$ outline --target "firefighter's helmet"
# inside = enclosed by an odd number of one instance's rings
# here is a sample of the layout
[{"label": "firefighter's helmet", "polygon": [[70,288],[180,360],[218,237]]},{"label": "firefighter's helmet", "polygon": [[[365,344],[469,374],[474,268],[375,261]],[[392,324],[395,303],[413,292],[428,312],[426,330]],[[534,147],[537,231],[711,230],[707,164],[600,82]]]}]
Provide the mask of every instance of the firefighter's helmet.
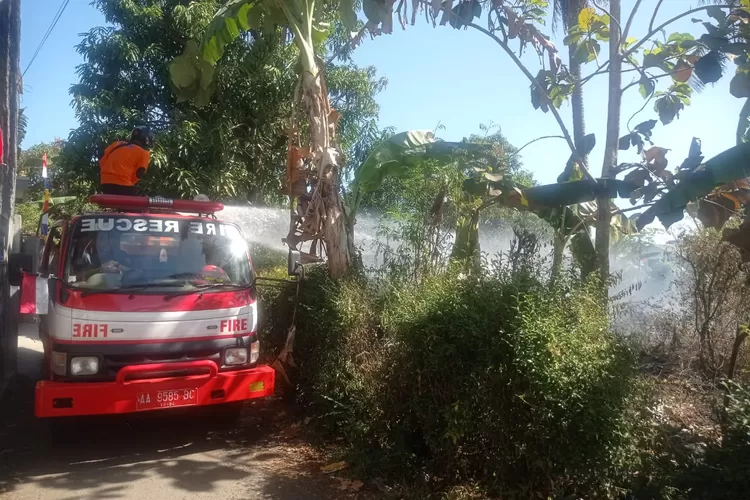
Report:
[{"label": "firefighter's helmet", "polygon": [[149,127],[145,126],[141,126],[134,128],[131,134],[130,142],[135,144],[147,150],[150,150],[153,144],[154,140],[154,133]]}]

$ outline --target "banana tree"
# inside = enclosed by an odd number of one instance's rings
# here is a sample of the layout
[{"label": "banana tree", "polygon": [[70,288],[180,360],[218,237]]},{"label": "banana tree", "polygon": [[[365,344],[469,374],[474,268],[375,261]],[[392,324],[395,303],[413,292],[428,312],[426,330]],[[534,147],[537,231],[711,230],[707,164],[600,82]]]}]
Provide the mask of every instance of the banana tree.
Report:
[{"label": "banana tree", "polygon": [[[668,183],[664,193],[638,218],[638,228],[642,228],[659,218],[662,224],[667,228],[682,219],[685,211],[691,203],[703,204],[702,210],[697,213],[705,222],[714,227],[721,227],[728,218],[725,213],[711,214],[712,210],[730,209],[737,210],[748,200],[748,185],[744,180],[750,176],[750,143],[745,143],[729,149],[702,163],[703,156],[699,153],[689,156],[674,176],[674,182]],[[731,202],[728,206],[723,200]]]},{"label": "banana tree", "polygon": [[[551,225],[554,230],[551,275],[553,282],[562,269],[564,252],[570,242],[574,242],[574,252],[585,273],[591,269],[584,262],[595,265],[595,260],[591,260],[595,254],[590,229],[597,219],[596,204],[592,201],[602,193],[613,198],[619,193],[623,195],[632,191],[632,186],[622,181],[615,181],[605,186],[594,181],[578,180],[527,188],[514,183],[510,176],[504,177],[476,169],[476,176],[467,180],[464,185],[465,194],[475,198],[475,202],[459,219],[457,234],[452,256],[457,260],[465,260],[468,270],[477,269],[480,257],[479,236],[479,216],[481,211],[495,204],[533,213]],[[621,236],[635,233],[635,223],[621,212],[616,205],[610,204],[612,231],[610,235],[616,242]]]},{"label": "banana tree", "polygon": [[[349,213],[355,216],[364,196],[378,188],[387,177],[407,175],[411,167],[420,162],[431,161],[436,168],[452,164],[466,175],[463,197],[451,200],[458,206],[458,216],[456,230],[456,239],[451,256],[452,260],[465,261],[472,269],[479,265],[478,221],[481,211],[491,205],[497,203],[499,199],[483,200],[475,194],[488,189],[491,194],[497,196],[502,192],[498,188],[512,184],[506,173],[507,165],[503,164],[496,155],[492,143],[440,141],[429,131],[406,131],[392,136],[375,147],[364,163],[356,170],[349,197]],[[444,189],[435,195],[435,202],[428,216],[441,213],[448,197]]]},{"label": "banana tree", "polygon": [[408,174],[409,168],[423,161],[432,161],[439,165],[446,165],[456,162],[461,158],[469,158],[497,168],[490,144],[466,142],[451,142],[439,140],[431,131],[412,130],[395,134],[377,145],[370,153],[363,163],[356,169],[347,200],[348,211],[350,215],[350,221],[353,225],[358,210],[364,197],[379,188],[387,177],[398,177]]},{"label": "banana tree", "polygon": [[324,65],[318,55],[332,26],[324,21],[339,18],[350,31],[358,28],[353,0],[339,0],[335,6],[318,0],[230,0],[217,11],[200,40],[191,40],[186,45],[183,53],[170,64],[171,81],[179,100],[193,99],[199,105],[208,104],[215,88],[214,68],[228,44],[240,37],[242,32],[250,32],[252,37],[280,35],[282,41],[290,39],[298,50],[298,81],[292,114],[287,130],[288,140],[286,191],[290,198],[290,231],[285,241],[292,249],[310,243],[310,257],[319,258],[326,254],[330,273],[334,278],[344,275],[353,265],[355,252],[351,230],[340,187],[340,170],[344,161],[342,152],[336,141],[336,126],[340,114],[330,106],[325,82]]}]

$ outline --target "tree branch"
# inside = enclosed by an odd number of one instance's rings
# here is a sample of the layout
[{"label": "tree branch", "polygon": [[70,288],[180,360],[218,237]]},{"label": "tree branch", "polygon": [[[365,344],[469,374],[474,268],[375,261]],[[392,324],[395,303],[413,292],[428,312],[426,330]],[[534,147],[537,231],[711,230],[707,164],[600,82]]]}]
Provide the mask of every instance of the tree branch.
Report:
[{"label": "tree branch", "polygon": [[649,25],[649,32],[653,32],[653,25],[654,23],[659,10],[664,0],[658,0],[658,1],[653,12]]},{"label": "tree branch", "polygon": [[[633,132],[630,126],[631,121],[646,108],[646,106],[650,103],[654,96],[654,92],[651,93],[651,94],[646,100],[641,108],[632,115],[631,116],[627,122],[626,127],[631,134]],[[622,90],[625,91],[629,86]]]},{"label": "tree branch", "polygon": [[595,1],[597,0],[591,0],[594,6],[600,10],[605,14],[610,17],[610,18],[618,28],[620,35],[620,39],[622,39],[623,30],[621,25],[620,24],[619,19],[614,18],[608,10],[601,6]]},{"label": "tree branch", "polygon": [[491,32],[484,28],[473,23],[466,25],[483,33],[494,40],[508,55],[529,80],[542,94],[547,101],[550,110],[555,118],[570,149],[575,158],[579,163],[584,176],[591,180],[596,180],[584,165],[571,136],[558,111],[555,107],[544,88],[538,81],[529,71],[507,44]]},{"label": "tree branch", "polygon": [[[655,80],[660,79],[666,77],[670,77],[677,72],[666,73],[659,75],[654,76],[646,75],[643,70],[636,66],[636,71],[637,71],[647,78],[651,80]],[[635,86],[640,84],[640,79],[629,84],[622,88],[621,92],[623,93],[627,90]]]},{"label": "tree branch", "polygon": [[509,158],[512,158],[519,154],[523,149],[538,141],[546,139],[553,139],[553,138],[566,140],[565,136],[555,135],[549,135],[547,136],[542,136],[534,139],[528,142],[515,151]]},{"label": "tree branch", "polygon": [[[722,5],[712,5],[704,6],[688,10],[673,17],[655,28],[650,28],[649,33],[638,42],[635,44],[622,55],[624,58],[630,55],[653,36],[669,25],[686,16],[712,8],[722,8],[729,9],[734,7],[731,5],[724,4]],[[661,4],[661,0],[660,0],[659,4]]]},{"label": "tree branch", "polygon": [[634,6],[626,23],[626,25],[621,37],[621,40],[626,40],[636,13],[638,10],[642,1],[643,0],[637,0]]},{"label": "tree branch", "polygon": [[610,61],[608,60],[599,65],[599,67],[592,73],[581,80],[579,85],[583,85],[597,75],[606,74],[607,72]]}]

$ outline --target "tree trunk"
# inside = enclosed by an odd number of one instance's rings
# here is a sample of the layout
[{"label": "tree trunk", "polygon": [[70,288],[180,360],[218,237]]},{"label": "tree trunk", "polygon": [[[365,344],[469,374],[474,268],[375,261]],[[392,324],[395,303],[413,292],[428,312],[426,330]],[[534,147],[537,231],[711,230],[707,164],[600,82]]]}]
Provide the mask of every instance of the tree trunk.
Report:
[{"label": "tree trunk", "polygon": [[553,260],[551,270],[551,283],[554,283],[559,276],[562,268],[565,246],[566,248],[567,238],[561,237],[556,234],[553,238]]},{"label": "tree trunk", "polygon": [[[741,346],[748,336],[748,332],[745,325],[742,325],[737,328],[736,335],[732,350],[729,364],[726,376],[727,380],[731,382],[735,375],[737,360]],[[724,390],[723,406],[721,414],[722,436],[726,436],[727,414],[727,408],[729,404],[731,386],[726,383]]]},{"label": "tree trunk", "polygon": [[460,216],[457,222],[455,242],[451,254],[451,260],[462,262],[464,267],[464,272],[477,274],[481,271],[481,252],[479,240],[479,228],[478,228],[480,212],[480,208],[475,208],[467,215]]},{"label": "tree trunk", "polygon": [[[584,112],[583,91],[582,86],[576,85],[573,89],[571,98],[573,131],[573,137],[575,146],[581,156],[584,166],[588,167],[587,157],[581,154],[585,132],[585,119]],[[577,25],[580,12],[585,5],[583,1],[579,0],[569,0],[567,26],[569,27]],[[574,55],[576,46],[573,44],[568,45],[569,56],[568,67],[573,80],[577,82],[581,80],[581,64],[575,61]]]},{"label": "tree trunk", "polygon": [[[612,177],[612,173],[617,165],[618,157],[618,144],[620,125],[621,97],[621,77],[622,61],[620,51],[619,28],[619,21],[621,17],[621,9],[620,0],[610,0],[610,7],[611,18],[610,27],[610,47],[609,88],[607,128],[604,157],[601,178],[605,181]],[[601,280],[604,293],[608,293],[606,283],[610,276],[609,253],[611,216],[610,205],[610,199],[605,196],[597,198],[597,217],[595,245]]]},{"label": "tree trunk", "polygon": [[323,67],[313,54],[309,57],[302,56],[301,96],[302,104],[308,118],[310,146],[314,168],[311,197],[302,226],[314,236],[321,237],[325,245],[330,275],[335,278],[343,276],[353,266],[356,252],[353,242],[353,232],[347,216],[340,189],[340,168],[343,163],[343,154],[333,142],[336,124],[329,119],[338,115],[332,112],[328,100],[324,77]]}]

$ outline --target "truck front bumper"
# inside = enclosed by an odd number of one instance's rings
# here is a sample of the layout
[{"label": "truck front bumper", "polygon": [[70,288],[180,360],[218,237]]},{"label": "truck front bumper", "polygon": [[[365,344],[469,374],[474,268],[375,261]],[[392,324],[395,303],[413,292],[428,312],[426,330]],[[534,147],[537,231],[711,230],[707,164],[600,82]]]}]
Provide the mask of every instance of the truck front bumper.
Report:
[{"label": "truck front bumper", "polygon": [[[268,366],[225,372],[220,372],[216,363],[209,360],[127,366],[120,369],[114,382],[67,382],[41,381],[36,384],[35,405],[36,417],[54,417],[88,415],[121,414],[195,406],[202,406],[267,397],[274,393],[275,371]],[[173,377],[167,375],[177,370],[188,370],[192,372],[204,372],[199,374]]]}]

